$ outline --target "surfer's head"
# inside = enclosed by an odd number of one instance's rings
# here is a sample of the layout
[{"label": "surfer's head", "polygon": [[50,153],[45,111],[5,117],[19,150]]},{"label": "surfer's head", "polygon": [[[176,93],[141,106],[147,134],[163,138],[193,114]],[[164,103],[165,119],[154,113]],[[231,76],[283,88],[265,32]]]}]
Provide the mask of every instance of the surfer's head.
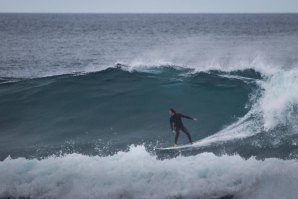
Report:
[{"label": "surfer's head", "polygon": [[176,112],[173,108],[170,108],[169,111],[169,115],[171,116],[177,113]]}]

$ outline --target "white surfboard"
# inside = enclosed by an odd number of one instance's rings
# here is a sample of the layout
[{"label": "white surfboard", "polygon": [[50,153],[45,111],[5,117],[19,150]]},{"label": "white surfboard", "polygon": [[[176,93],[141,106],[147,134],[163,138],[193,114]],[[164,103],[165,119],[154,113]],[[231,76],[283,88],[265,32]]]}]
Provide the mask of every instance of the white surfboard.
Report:
[{"label": "white surfboard", "polygon": [[243,137],[241,135],[236,136],[232,136],[228,133],[217,133],[208,137],[201,139],[197,141],[193,142],[193,144],[187,144],[174,147],[169,147],[161,148],[163,147],[157,148],[154,149],[157,150],[161,150],[159,151],[166,150],[175,150],[191,148],[195,148],[207,146],[213,143],[223,142],[228,141],[234,139],[238,139]]},{"label": "white surfboard", "polygon": [[175,146],[170,147],[160,148],[155,148],[155,150],[169,150],[182,149],[189,148],[193,146],[195,146],[193,145],[197,142],[193,142],[193,144],[188,144],[177,146],[173,147]]}]

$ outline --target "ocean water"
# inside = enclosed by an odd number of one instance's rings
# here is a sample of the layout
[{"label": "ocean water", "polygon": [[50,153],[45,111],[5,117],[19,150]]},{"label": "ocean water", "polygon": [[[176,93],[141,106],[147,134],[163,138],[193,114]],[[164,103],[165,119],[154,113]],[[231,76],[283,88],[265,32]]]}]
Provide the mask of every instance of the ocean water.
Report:
[{"label": "ocean water", "polygon": [[[44,198],[158,198],[225,198],[256,199],[279,198],[296,199],[298,194],[298,87],[298,14],[0,14],[0,198],[15,197]],[[169,128],[168,108],[174,108],[179,112],[198,118],[199,121],[183,120],[196,143],[182,150],[158,151],[154,148],[172,146],[174,137]],[[182,133],[177,144],[187,144],[186,136]]]}]

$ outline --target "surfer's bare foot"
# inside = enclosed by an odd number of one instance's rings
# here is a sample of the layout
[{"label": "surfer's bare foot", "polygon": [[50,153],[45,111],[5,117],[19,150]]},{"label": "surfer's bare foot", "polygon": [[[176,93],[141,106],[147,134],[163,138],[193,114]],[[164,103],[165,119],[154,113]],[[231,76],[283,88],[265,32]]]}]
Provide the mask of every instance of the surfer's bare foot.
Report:
[{"label": "surfer's bare foot", "polygon": [[174,144],[173,147],[176,147],[178,145]]}]

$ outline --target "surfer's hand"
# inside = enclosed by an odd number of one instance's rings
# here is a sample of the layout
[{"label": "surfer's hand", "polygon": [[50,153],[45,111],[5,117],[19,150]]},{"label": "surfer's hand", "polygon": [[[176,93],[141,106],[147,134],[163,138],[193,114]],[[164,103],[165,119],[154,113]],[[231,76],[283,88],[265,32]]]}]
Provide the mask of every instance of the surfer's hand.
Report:
[{"label": "surfer's hand", "polygon": [[173,130],[172,133],[175,134],[175,130]]},{"label": "surfer's hand", "polygon": [[193,118],[194,121],[197,121],[197,118]]}]

